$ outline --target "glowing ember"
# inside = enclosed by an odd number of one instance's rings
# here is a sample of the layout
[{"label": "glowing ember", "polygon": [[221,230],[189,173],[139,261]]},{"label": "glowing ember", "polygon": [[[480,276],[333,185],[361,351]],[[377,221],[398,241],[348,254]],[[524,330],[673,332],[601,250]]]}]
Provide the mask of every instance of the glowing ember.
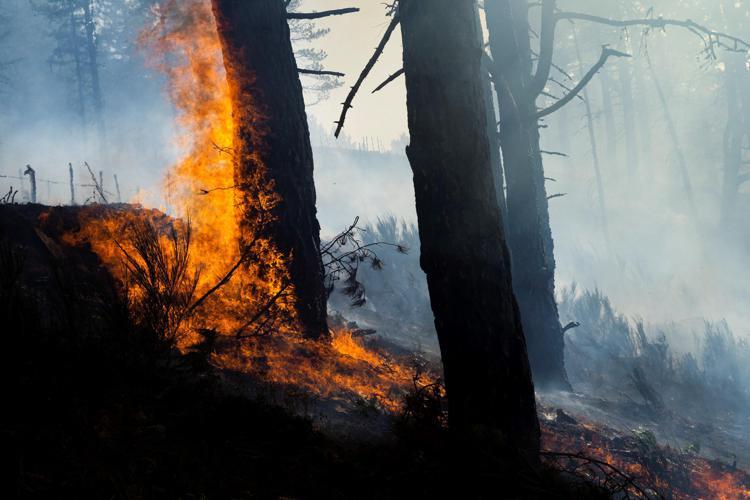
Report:
[{"label": "glowing ember", "polygon": [[[647,432],[636,432],[631,436],[622,436],[612,429],[586,421],[578,416],[573,419],[563,414],[562,418],[543,409],[541,416],[543,448],[551,452],[549,456],[553,461],[586,470],[582,465],[585,461],[577,456],[592,458],[612,465],[617,470],[633,478],[635,484],[647,492],[665,494],[676,500],[712,499],[734,500],[750,498],[750,475],[734,466],[712,461],[689,452],[658,446],[653,435]],[[583,476],[605,483],[609,480],[601,477],[603,473],[612,471],[595,466],[585,472]],[[628,492],[636,498],[644,497],[629,487]]]}]

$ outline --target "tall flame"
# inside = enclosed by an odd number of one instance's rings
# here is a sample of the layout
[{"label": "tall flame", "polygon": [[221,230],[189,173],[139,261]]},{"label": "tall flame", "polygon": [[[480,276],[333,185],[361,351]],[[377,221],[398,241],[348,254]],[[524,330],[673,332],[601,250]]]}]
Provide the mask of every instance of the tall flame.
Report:
[{"label": "tall flame", "polygon": [[[243,338],[234,349],[225,349],[214,356],[214,363],[226,369],[251,374],[277,387],[292,386],[322,397],[344,396],[376,401],[383,409],[398,410],[403,394],[413,386],[433,382],[429,375],[415,373],[405,362],[372,350],[346,330],[334,330],[331,342],[308,342],[297,334],[294,289],[290,286],[286,260],[270,239],[263,236],[272,208],[279,199],[266,175],[265,166],[254,158],[255,169],[243,183],[242,195],[236,190],[234,147],[236,119],[241,118],[233,108],[218,35],[209,0],[170,0],[154,8],[154,23],[143,32],[141,42],[149,55],[149,63],[167,75],[169,94],[178,112],[176,119],[182,134],[178,140],[186,155],[167,173],[165,184],[169,204],[183,220],[190,220],[192,232],[190,252],[198,279],[196,298],[217,289],[196,311],[181,332],[182,346],[195,341],[195,330],[211,327],[224,335]],[[80,231],[64,236],[69,244],[89,244],[115,277],[128,287],[122,250],[132,252],[127,236],[135,219],[146,219],[157,227],[180,226],[179,222],[153,210],[102,210],[95,207],[80,212]],[[245,261],[241,243],[249,240],[252,259]],[[262,148],[263,132],[259,130],[251,140]],[[262,315],[262,330],[248,322]],[[241,112],[252,113],[252,103],[244,102]],[[238,215],[243,216],[244,225],[240,225]],[[244,213],[237,215],[238,203]],[[137,291],[125,290],[136,297]]]},{"label": "tall flame", "polygon": [[[182,134],[179,142],[187,152],[181,161],[170,170],[165,187],[178,216],[191,219],[193,226],[193,254],[200,258],[203,266],[197,292],[201,294],[207,291],[240,261],[240,236],[236,207],[238,201],[242,203],[241,209],[266,214],[279,201],[272,184],[265,179],[265,167],[259,162],[252,178],[242,181],[252,183],[253,198],[238,199],[235,184],[234,147],[234,118],[229,85],[223,63],[221,48],[209,0],[172,0],[155,9],[157,22],[143,34],[142,41],[151,48],[152,62],[167,75],[171,99],[179,113],[177,121]],[[262,236],[259,224],[254,235],[242,235],[244,241],[253,241],[244,262],[231,281],[215,294],[206,306],[213,326],[225,332],[236,331],[241,328],[246,317],[282,315],[284,322],[273,324],[276,329],[294,330],[294,293],[289,281],[286,261],[272,241]],[[262,142],[259,130],[253,140]]]}]

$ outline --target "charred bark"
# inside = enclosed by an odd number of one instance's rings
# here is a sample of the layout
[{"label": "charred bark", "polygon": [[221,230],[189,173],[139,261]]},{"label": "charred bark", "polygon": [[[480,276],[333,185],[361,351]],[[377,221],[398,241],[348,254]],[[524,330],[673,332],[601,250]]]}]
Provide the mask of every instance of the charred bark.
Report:
[{"label": "charred bark", "polygon": [[528,6],[526,0],[486,0],[485,7],[494,64],[493,72],[500,105],[500,135],[506,184],[506,222],[508,242],[512,257],[514,288],[523,322],[535,384],[539,387],[569,389],[565,371],[563,336],[554,295],[554,244],[550,228],[548,204],[540,145],[539,125],[536,119],[536,95],[531,90],[532,57],[528,23]]},{"label": "charred bark", "polygon": [[279,198],[270,210],[271,221],[261,230],[287,258],[290,281],[295,291],[297,312],[303,332],[309,339],[327,336],[326,295],[323,282],[323,268],[319,251],[319,225],[316,215],[316,196],[313,175],[313,160],[301,85],[292,48],[285,4],[277,0],[211,0],[221,41],[234,111],[235,129],[235,182],[240,212],[240,226],[247,245],[249,229],[257,226],[257,221],[269,214],[258,213],[264,208],[258,202],[257,177],[262,176],[264,185],[269,186]]},{"label": "charred bark", "polygon": [[426,273],[444,365],[451,427],[464,430],[485,426],[501,432],[508,444],[536,456],[539,446],[539,432],[534,395],[522,327],[512,288],[509,253],[505,243],[500,209],[493,183],[481,72],[482,48],[475,13],[475,0],[435,0],[428,5],[418,0],[401,0],[401,15],[409,126],[411,141],[407,153],[413,172],[422,251],[421,264]]}]

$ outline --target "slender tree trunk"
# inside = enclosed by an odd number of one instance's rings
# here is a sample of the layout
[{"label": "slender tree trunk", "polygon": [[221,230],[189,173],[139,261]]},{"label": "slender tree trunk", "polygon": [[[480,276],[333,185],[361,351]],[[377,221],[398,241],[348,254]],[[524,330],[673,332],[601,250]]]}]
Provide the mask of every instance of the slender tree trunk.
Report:
[{"label": "slender tree trunk", "polygon": [[70,32],[74,62],[78,102],[78,114],[81,121],[82,132],[86,130],[85,97],[85,86],[82,68],[80,49],[78,42],[79,36],[77,29],[77,24],[75,10],[71,6],[70,19]]},{"label": "slender tree trunk", "polygon": [[305,335],[311,339],[328,335],[326,297],[323,281],[324,274],[320,254],[319,224],[316,215],[316,196],[313,175],[313,160],[301,85],[292,48],[284,3],[278,0],[213,0],[213,8],[221,41],[234,111],[235,133],[236,191],[241,212],[240,223],[246,246],[260,219],[267,218],[262,193],[258,189],[259,183],[279,197],[271,209],[271,218],[262,230],[288,259],[288,270],[295,294],[297,313]]},{"label": "slender tree trunk", "polygon": [[[611,252],[612,248],[608,224],[606,200],[599,156],[598,146],[592,112],[587,88],[584,88],[582,92],[586,113],[587,130],[592,151],[592,158],[597,189],[597,195],[599,206],[600,218],[605,244],[608,252]],[[584,70],[577,35],[574,31],[574,41],[577,60],[578,58],[579,71],[583,74]]]},{"label": "slender tree trunk", "polygon": [[[642,59],[633,60],[636,88],[637,118],[638,116],[637,127],[639,135],[641,150],[641,165],[645,162],[649,164],[652,162],[652,147],[651,106],[648,89],[643,73]],[[647,165],[642,175],[650,178],[653,174],[653,168]],[[636,65],[636,61],[641,62],[641,64]]]},{"label": "slender tree trunk", "polygon": [[602,108],[605,120],[605,129],[607,149],[607,156],[612,159],[617,158],[617,132],[613,108],[612,93],[611,83],[609,74],[606,65],[599,74],[599,78],[601,87],[602,99]]},{"label": "slender tree trunk", "polygon": [[106,140],[106,131],[104,117],[104,101],[102,92],[99,72],[98,51],[92,8],[90,0],[83,1],[84,20],[86,39],[86,50],[88,59],[87,64],[91,82],[91,88],[93,104],[93,109],[95,118],[100,148],[103,157],[104,155]]},{"label": "slender tree trunk", "polygon": [[682,182],[684,192],[691,218],[700,232],[700,222],[699,213],[694,198],[692,183],[687,163],[672,116],[670,108],[662,87],[657,75],[651,63],[650,58],[647,53],[648,63],[652,79],[656,88],[658,97],[663,110],[668,132],[677,160],[678,169]]},{"label": "slender tree trunk", "polygon": [[724,135],[724,156],[723,183],[721,203],[720,222],[722,230],[727,234],[731,233],[738,222],[738,215],[736,211],[736,205],[739,189],[742,182],[741,172],[743,159],[742,149],[746,132],[746,115],[750,109],[744,109],[740,83],[743,75],[746,79],[744,64],[744,57],[738,57],[726,62],[725,81],[725,87],[727,102],[727,123]]},{"label": "slender tree trunk", "polygon": [[495,188],[498,201],[502,212],[505,213],[507,209],[505,197],[504,176],[499,137],[498,122],[495,103],[492,80],[490,75],[491,69],[491,60],[487,57],[483,55],[482,64],[483,90],[485,102],[486,117],[488,130],[488,138],[490,146],[490,158],[493,169],[493,184]]},{"label": "slender tree trunk", "polygon": [[536,112],[535,97],[528,94],[532,67],[527,1],[523,0],[486,0],[485,6],[494,66],[493,72],[500,105],[500,136],[507,189],[506,193],[507,215],[506,222],[508,241],[511,250],[515,291],[522,317],[535,384],[541,388],[569,389],[564,363],[564,344],[555,297],[555,275],[554,247],[549,220],[549,212],[540,144],[539,125],[534,117]]},{"label": "slender tree trunk", "polygon": [[512,288],[509,254],[504,240],[502,217],[493,183],[481,71],[482,49],[475,0],[402,0],[400,5],[409,128],[411,140],[407,153],[413,172],[421,246],[421,264],[426,274],[443,361],[450,408],[450,426],[459,430],[488,427],[500,432],[511,447],[528,451],[535,458],[539,448],[539,432],[534,395],[522,327]]},{"label": "slender tree trunk", "polygon": [[624,126],[627,169],[628,178],[632,181],[636,181],[639,170],[639,153],[636,136],[633,92],[632,85],[631,64],[622,57],[618,64],[618,71],[620,83],[621,102],[623,115],[623,126]]}]

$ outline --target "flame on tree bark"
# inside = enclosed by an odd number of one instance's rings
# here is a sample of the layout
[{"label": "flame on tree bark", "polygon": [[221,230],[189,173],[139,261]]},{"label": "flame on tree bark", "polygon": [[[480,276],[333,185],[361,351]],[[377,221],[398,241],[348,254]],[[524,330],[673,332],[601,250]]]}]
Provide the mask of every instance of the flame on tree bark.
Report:
[{"label": "flame on tree bark", "polygon": [[411,140],[407,153],[413,172],[421,246],[421,265],[426,273],[445,372],[446,387],[450,404],[449,423],[456,430],[486,427],[499,431],[510,446],[536,454],[539,447],[539,431],[532,383],[521,322],[512,289],[509,254],[504,238],[501,212],[493,182],[481,69],[482,47],[474,0],[401,0],[400,5],[409,128]]},{"label": "flame on tree bark", "polygon": [[235,168],[235,189],[238,206],[242,244],[252,249],[253,239],[258,233],[274,243],[287,260],[286,264],[290,283],[294,290],[297,318],[305,336],[318,339],[328,334],[326,315],[326,295],[323,282],[324,273],[319,251],[319,225],[316,215],[316,197],[313,175],[313,161],[302,91],[292,47],[285,6],[280,0],[211,0],[222,46],[233,109],[235,127],[234,154]]}]

